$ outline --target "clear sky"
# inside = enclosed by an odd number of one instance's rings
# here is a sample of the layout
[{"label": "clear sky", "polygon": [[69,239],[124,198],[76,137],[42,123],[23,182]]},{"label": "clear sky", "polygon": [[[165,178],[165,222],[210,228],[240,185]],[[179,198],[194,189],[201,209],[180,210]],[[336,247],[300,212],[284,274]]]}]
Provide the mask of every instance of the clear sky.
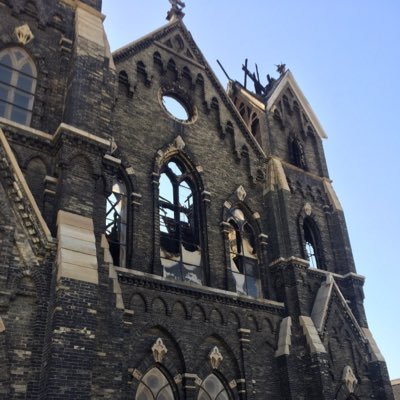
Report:
[{"label": "clear sky", "polygon": [[[221,61],[231,78],[242,81],[241,65],[247,57],[251,68],[257,63],[264,85],[266,73],[277,78],[274,65],[283,62],[291,70],[329,137],[324,144],[331,179],[344,209],[358,273],[366,276],[365,291],[365,305],[370,328],[387,362],[391,379],[400,378],[400,347],[398,339],[400,332],[400,259],[397,255],[400,223],[399,203],[400,145],[399,123],[400,65],[400,2],[396,0],[301,0],[246,0],[186,0],[184,21],[204,55],[225,87],[227,81],[217,64],[216,59]],[[144,35],[166,23],[165,16],[171,5],[167,0],[103,0],[103,13],[107,16],[105,24],[112,51]]]}]

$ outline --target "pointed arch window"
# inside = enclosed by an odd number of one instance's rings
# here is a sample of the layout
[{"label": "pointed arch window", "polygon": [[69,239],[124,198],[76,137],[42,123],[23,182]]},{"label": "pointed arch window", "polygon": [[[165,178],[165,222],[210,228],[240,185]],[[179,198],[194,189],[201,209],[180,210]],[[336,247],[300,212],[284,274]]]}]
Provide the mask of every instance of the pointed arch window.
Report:
[{"label": "pointed arch window", "polygon": [[303,146],[298,138],[296,138],[290,141],[290,151],[292,162],[294,165],[302,169],[307,170],[306,161]]},{"label": "pointed arch window", "polygon": [[33,61],[26,51],[21,48],[10,48],[0,51],[0,116],[28,126],[31,120],[37,79],[37,72],[36,67]]},{"label": "pointed arch window", "polygon": [[164,276],[168,278],[202,284],[203,279],[202,256],[200,238],[199,206],[193,177],[178,160],[171,160],[161,168],[159,191],[160,240],[160,257]]},{"label": "pointed arch window", "polygon": [[310,218],[306,218],[303,223],[304,243],[305,255],[309,262],[311,267],[316,268],[322,268],[323,264],[322,259],[322,254],[320,240],[317,228],[315,222]]},{"label": "pointed arch window", "polygon": [[127,189],[125,184],[120,177],[116,177],[113,182],[111,194],[108,197],[106,203],[106,236],[108,240],[110,252],[113,260],[113,264],[117,266],[126,266],[127,242]]},{"label": "pointed arch window", "polygon": [[258,258],[257,254],[255,234],[253,228],[247,220],[242,210],[238,208],[234,208],[230,210],[230,215],[228,219],[229,263],[230,261],[229,270],[230,280],[233,281],[233,289],[239,293],[258,298],[261,294],[261,286],[259,276]]},{"label": "pointed arch window", "polygon": [[229,395],[227,390],[224,385],[218,377],[214,374],[210,374],[204,380],[201,385],[199,391],[198,395],[197,400],[228,400],[231,398]]},{"label": "pointed arch window", "polygon": [[135,400],[175,400],[173,389],[169,381],[162,371],[158,368],[154,367],[147,372],[142,378],[140,382],[136,393]]}]

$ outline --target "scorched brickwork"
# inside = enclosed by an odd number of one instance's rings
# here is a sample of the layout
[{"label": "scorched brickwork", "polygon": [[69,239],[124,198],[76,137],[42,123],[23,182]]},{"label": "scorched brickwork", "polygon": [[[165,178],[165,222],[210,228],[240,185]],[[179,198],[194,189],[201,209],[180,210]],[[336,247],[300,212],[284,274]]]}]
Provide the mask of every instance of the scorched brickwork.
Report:
[{"label": "scorched brickwork", "polygon": [[363,305],[363,277],[356,273],[342,208],[329,178],[321,141],[327,136],[290,71],[279,65],[278,75],[264,86],[247,70],[255,85],[254,91],[232,79],[224,90],[183,22],[183,3],[175,0],[168,14],[168,22],[156,31],[111,53],[102,24],[101,0],[0,0],[0,399],[200,399],[292,399],[299,400],[394,399],[385,363],[369,331]]}]

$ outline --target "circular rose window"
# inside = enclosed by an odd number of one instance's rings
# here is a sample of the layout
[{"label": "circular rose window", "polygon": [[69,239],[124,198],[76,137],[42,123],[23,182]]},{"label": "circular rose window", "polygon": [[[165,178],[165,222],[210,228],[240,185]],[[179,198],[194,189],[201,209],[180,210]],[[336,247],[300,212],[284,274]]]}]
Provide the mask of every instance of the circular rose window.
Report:
[{"label": "circular rose window", "polygon": [[176,96],[169,94],[163,94],[162,97],[162,104],[165,109],[172,117],[176,119],[184,122],[188,122],[192,117],[189,111],[187,106]]}]

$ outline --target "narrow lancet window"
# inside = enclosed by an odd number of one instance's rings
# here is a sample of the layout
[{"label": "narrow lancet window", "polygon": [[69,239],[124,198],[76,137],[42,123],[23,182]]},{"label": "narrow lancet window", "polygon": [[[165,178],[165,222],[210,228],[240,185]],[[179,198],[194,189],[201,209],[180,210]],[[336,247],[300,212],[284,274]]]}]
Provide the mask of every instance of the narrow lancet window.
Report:
[{"label": "narrow lancet window", "polygon": [[230,211],[228,239],[229,245],[230,274],[237,292],[243,294],[254,297],[259,297],[261,293],[261,288],[258,267],[258,261],[254,231],[246,219],[244,214],[239,208],[235,208]]},{"label": "narrow lancet window", "polygon": [[291,141],[290,145],[290,149],[292,161],[293,164],[300,168],[305,170],[307,169],[305,156],[303,147],[299,139],[296,138]]},{"label": "narrow lancet window", "polygon": [[29,125],[31,120],[35,89],[36,89],[36,80],[37,72],[34,63],[24,49],[18,48],[9,48],[0,52],[0,116],[22,124]]},{"label": "narrow lancet window", "polygon": [[112,188],[112,193],[107,197],[106,212],[106,234],[109,244],[110,252],[115,266],[126,266],[126,254],[127,232],[127,195],[126,186],[120,178],[115,178]]},{"label": "narrow lancet window", "polygon": [[310,264],[310,267],[317,268],[321,268],[322,260],[321,260],[318,235],[316,229],[314,221],[306,218],[303,225],[305,245],[304,244],[305,250],[305,254]]},{"label": "narrow lancet window", "polygon": [[160,255],[164,276],[168,278],[202,284],[203,280],[203,275],[201,251],[200,243],[198,206],[192,176],[177,162],[173,160],[167,163],[163,168],[160,175],[159,198],[160,232]]}]

